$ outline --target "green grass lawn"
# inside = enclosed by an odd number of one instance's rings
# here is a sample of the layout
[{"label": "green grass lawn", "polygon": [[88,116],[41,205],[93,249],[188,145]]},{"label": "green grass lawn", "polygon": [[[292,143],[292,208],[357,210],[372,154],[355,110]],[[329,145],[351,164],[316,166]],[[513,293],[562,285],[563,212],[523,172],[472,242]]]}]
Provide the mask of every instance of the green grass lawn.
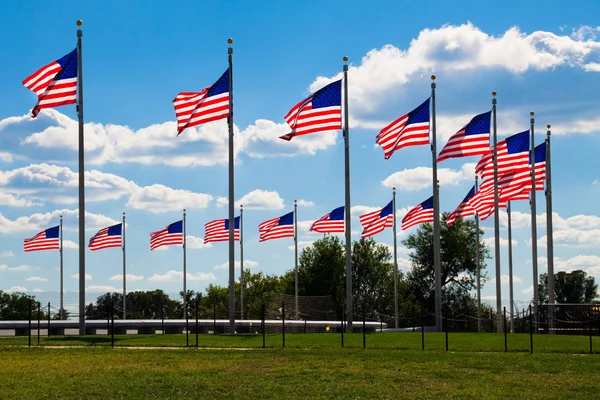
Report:
[{"label": "green grass lawn", "polygon": [[[448,333],[449,350],[456,352],[504,352],[504,335],[492,333]],[[533,336],[534,353],[567,353],[576,354],[589,353],[589,336],[551,335],[538,334]],[[372,333],[366,335],[366,348],[371,349],[410,350],[421,350],[421,332],[401,332],[399,333]],[[318,334],[285,334],[285,347],[299,349],[341,349],[341,335],[337,333],[320,333]],[[186,335],[133,335],[116,335],[114,346],[146,347],[186,347]],[[219,348],[262,348],[263,339],[261,335],[242,335],[232,336],[199,334],[198,339],[198,347]],[[40,346],[111,346],[111,337],[106,335],[95,335],[86,337],[70,336],[40,337]],[[530,352],[530,338],[528,334],[507,334],[508,352]],[[425,350],[445,350],[445,333],[425,333]],[[363,349],[363,334],[344,334],[344,348]],[[282,334],[267,334],[265,340],[266,347],[270,349],[282,348]],[[10,338],[0,338],[0,346],[28,345],[28,337]],[[600,337],[593,336],[593,351],[600,353]],[[196,346],[196,335],[190,334],[188,338],[189,346]],[[32,346],[37,346],[37,337],[32,337]]]},{"label": "green grass lawn", "polygon": [[[598,356],[577,354],[482,353],[408,350],[372,349],[362,350],[353,342],[353,348],[329,348],[306,350],[296,348],[237,351],[219,350],[115,349],[98,347],[65,349],[0,347],[0,399],[148,399],[152,398],[207,399],[314,399],[395,398],[422,399],[444,398],[477,399],[500,398],[547,399],[597,399],[600,388],[597,378]],[[374,343],[376,334],[368,337]]]}]

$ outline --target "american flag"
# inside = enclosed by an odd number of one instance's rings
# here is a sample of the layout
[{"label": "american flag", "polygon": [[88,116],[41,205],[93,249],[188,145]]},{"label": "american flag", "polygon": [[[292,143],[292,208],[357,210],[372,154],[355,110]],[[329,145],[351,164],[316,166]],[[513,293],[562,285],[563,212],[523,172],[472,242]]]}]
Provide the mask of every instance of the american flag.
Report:
[{"label": "american flag", "polygon": [[160,230],[150,233],[150,245],[151,251],[161,246],[183,244],[183,220],[181,220],[171,224]]},{"label": "american flag", "polygon": [[[470,201],[471,206],[477,211],[477,213],[481,220],[485,220],[494,213],[494,190],[492,185],[492,189],[484,189],[480,188],[475,194]],[[506,208],[506,202],[500,199],[500,188],[499,191],[499,208]]]},{"label": "american flag", "polygon": [[[529,159],[529,167],[504,174],[498,181],[499,189],[501,192],[500,198],[504,200],[514,200],[525,199],[525,196],[528,195],[532,188],[531,177],[532,168],[531,165],[531,153]],[[545,142],[535,147],[535,174],[536,190],[544,190],[544,181],[546,177],[546,144]]]},{"label": "american flag", "polygon": [[447,217],[446,222],[447,226],[451,226],[452,223],[458,218],[464,218],[469,217],[475,215],[475,210],[470,203],[470,201],[474,196],[477,190],[474,185],[472,188],[455,210]]},{"label": "american flag", "polygon": [[60,226],[54,226],[56,227],[49,228],[37,234],[33,238],[25,239],[24,242],[24,251],[28,252],[44,250],[56,250],[60,249],[59,236]]},{"label": "american flag", "polygon": [[490,143],[490,131],[491,111],[484,113],[476,116],[464,127],[452,136],[439,154],[437,163],[450,158],[456,158],[469,156],[482,155],[489,153]]},{"label": "american flag", "polygon": [[389,159],[395,151],[408,146],[425,145],[429,144],[430,104],[430,97],[425,102],[409,113],[402,116],[381,130],[376,139],[376,143],[383,147],[385,159]]},{"label": "american flag", "polygon": [[324,131],[341,129],[341,79],[331,83],[312,94],[294,106],[286,115],[285,119],[292,130],[293,131],[279,138],[290,141],[293,137],[317,132]]},{"label": "american flag", "polygon": [[211,86],[204,89],[200,92],[180,92],[173,101],[176,114],[177,122],[178,135],[185,129],[190,127],[197,126],[212,121],[227,118],[229,114],[229,69],[227,69],[223,75]]},{"label": "american flag", "polygon": [[77,79],[78,74],[77,57],[77,48],[63,57],[41,68],[36,72],[22,81],[23,85],[37,94],[39,100],[32,110],[32,115],[34,119],[41,109],[76,103]]},{"label": "american flag", "polygon": [[344,233],[344,211],[346,207],[342,206],[335,209],[318,220],[313,223],[310,229],[312,231],[322,233]]},{"label": "american flag", "polygon": [[[229,219],[219,219],[208,222],[205,226],[204,244],[212,242],[221,242],[229,240],[229,227],[230,229]],[[234,217],[234,240],[240,241],[240,217]]]},{"label": "american flag", "polygon": [[[518,169],[527,168],[529,163],[529,131],[525,131],[511,136],[497,143],[497,155],[498,175],[499,177],[508,172]],[[475,170],[482,178],[493,177],[494,173],[493,154],[493,149],[483,156],[478,163]]]},{"label": "american flag", "polygon": [[108,227],[100,229],[90,240],[88,246],[92,252],[93,251],[107,248],[118,247],[122,247],[122,223],[120,223],[115,225]]},{"label": "american flag", "polygon": [[420,224],[434,221],[433,196],[423,202],[412,209],[406,214],[402,220],[402,230],[405,230],[413,226]]},{"label": "american flag", "polygon": [[294,237],[294,211],[279,217],[267,220],[259,225],[259,242],[288,237]]},{"label": "american flag", "polygon": [[370,237],[382,232],[386,228],[392,228],[393,226],[394,211],[393,206],[393,200],[382,209],[367,213],[359,217],[363,230],[361,237],[362,238]]}]

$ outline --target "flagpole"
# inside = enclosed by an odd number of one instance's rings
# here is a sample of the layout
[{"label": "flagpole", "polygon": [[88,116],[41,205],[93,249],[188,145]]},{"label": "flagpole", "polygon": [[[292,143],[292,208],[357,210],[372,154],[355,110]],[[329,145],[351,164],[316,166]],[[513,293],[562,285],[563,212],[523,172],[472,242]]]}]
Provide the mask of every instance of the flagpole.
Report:
[{"label": "flagpole", "polygon": [[509,290],[510,312],[510,322],[511,332],[514,332],[514,311],[513,272],[513,266],[512,243],[512,231],[511,210],[510,201],[507,201],[508,230],[508,257],[509,279]]},{"label": "flagpole", "polygon": [[[478,332],[481,332],[481,290],[480,267],[480,244],[479,219],[477,211],[475,211],[476,235],[476,272],[477,288],[476,286],[477,294],[477,326]],[[478,177],[476,174],[475,179],[475,194],[478,190]]]},{"label": "flagpole", "polygon": [[394,307],[395,325],[396,330],[399,328],[398,309],[398,275],[397,252],[397,234],[396,211],[396,194],[395,187],[393,187],[393,232],[394,254]]},{"label": "flagpole", "polygon": [[295,257],[295,312],[296,318],[297,320],[299,315],[298,308],[298,251],[297,228],[297,200],[294,200],[294,235]]},{"label": "flagpole", "polygon": [[60,215],[60,248],[59,252],[60,262],[60,312],[59,310],[60,318],[61,321],[64,317],[63,298],[63,287],[64,289],[63,282],[63,217],[64,216]]},{"label": "flagpole", "polygon": [[344,128],[343,133],[344,137],[345,157],[345,250],[346,272],[346,310],[347,314],[346,318],[347,328],[347,332],[352,332],[353,312],[353,298],[352,275],[352,265],[351,226],[350,185],[349,136],[349,121],[348,98],[348,56],[343,57],[344,64],[343,68],[344,76]]},{"label": "flagpole", "polygon": [[533,286],[534,304],[534,315],[535,322],[537,322],[538,314],[538,298],[539,293],[538,282],[539,276],[538,278],[537,239],[536,193],[535,170],[535,147],[534,126],[535,122],[534,117],[534,113],[532,110],[530,113],[531,148],[530,152],[531,156],[531,176],[532,188],[530,196],[531,202],[531,229],[532,235],[531,239],[532,247]]},{"label": "flagpole", "polygon": [[241,319],[244,320],[244,300],[243,296],[244,288],[244,272],[243,265],[244,261],[243,246],[243,205],[240,205],[240,228],[239,226],[240,233],[240,303]]},{"label": "flagpole", "polygon": [[184,318],[188,317],[187,316],[187,293],[186,280],[187,276],[186,265],[186,209],[183,209],[183,247],[182,245],[183,253],[183,302]]},{"label": "flagpole", "polygon": [[77,92],[78,100],[77,104],[78,122],[78,156],[79,166],[78,170],[79,186],[79,288],[79,335],[85,336],[85,244],[85,198],[84,143],[84,112],[83,89],[82,56],[82,21],[78,19],[77,24],[79,28],[77,31],[78,82]]},{"label": "flagpole", "polygon": [[[547,233],[547,264],[548,286],[548,302],[551,306],[555,303],[554,292],[554,269],[553,246],[553,222],[552,199],[551,168],[551,151],[550,147],[551,125],[547,125],[546,154],[546,211]],[[553,314],[554,310],[550,307],[550,326],[553,328],[554,319]],[[550,333],[555,333],[551,329]]]},{"label": "flagpole", "polygon": [[232,60],[233,50],[232,45],[233,41],[230,37],[228,40],[228,60],[229,82],[229,112],[227,120],[228,124],[229,142],[229,218],[230,223],[229,226],[229,318],[230,332],[232,335],[235,331],[235,254],[234,231],[234,205],[235,201],[234,196],[234,140],[233,117],[233,85]]},{"label": "flagpole", "polygon": [[496,312],[497,320],[497,332],[503,332],[503,322],[501,310],[502,306],[501,289],[501,275],[500,254],[499,209],[498,176],[497,149],[497,124],[496,109],[497,105],[496,92],[492,92],[493,100],[492,98],[493,134],[493,157],[494,179],[494,220],[495,242],[494,250],[495,254],[496,290],[496,304],[497,308]]},{"label": "flagpole", "polygon": [[431,76],[432,81],[431,85],[432,95],[431,93],[432,115],[432,142],[431,147],[433,159],[433,202],[434,210],[433,233],[434,261],[435,296],[436,329],[441,332],[443,322],[441,313],[442,311],[442,295],[441,268],[440,245],[439,196],[438,182],[437,175],[437,160],[436,137],[436,119],[435,96],[436,82],[435,84],[436,75]]},{"label": "flagpole", "polygon": [[123,212],[122,221],[122,244],[123,266],[123,320],[127,319],[126,318],[126,243],[125,220],[125,212]]}]

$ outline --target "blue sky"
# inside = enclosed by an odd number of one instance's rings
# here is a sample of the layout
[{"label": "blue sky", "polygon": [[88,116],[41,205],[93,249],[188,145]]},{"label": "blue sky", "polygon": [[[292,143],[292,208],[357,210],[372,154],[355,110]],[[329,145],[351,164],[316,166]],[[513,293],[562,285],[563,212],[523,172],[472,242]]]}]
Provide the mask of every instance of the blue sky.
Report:
[{"label": "blue sky", "polygon": [[[279,274],[293,267],[292,239],[258,243],[257,224],[293,210],[293,199],[305,200],[299,208],[300,242],[305,245],[320,236],[307,233],[310,223],[343,203],[343,144],[340,131],[315,134],[285,142],[276,138],[287,131],[283,117],[294,104],[341,73],[343,56],[349,56],[353,238],[360,237],[358,214],[389,203],[392,185],[398,186],[398,216],[431,195],[431,156],[426,146],[403,149],[384,161],[382,149],[373,145],[379,129],[423,102],[430,95],[430,74],[437,74],[438,149],[474,115],[491,109],[491,91],[498,91],[498,130],[500,138],[529,128],[529,110],[536,113],[537,144],[542,143],[548,122],[553,125],[553,178],[556,270],[582,269],[600,278],[600,218],[597,211],[600,178],[595,157],[599,152],[600,27],[594,25],[600,6],[596,1],[573,1],[566,9],[559,1],[494,3],[493,8],[483,2],[463,1],[424,9],[420,3],[390,3],[367,8],[363,2],[178,2],[105,2],[94,4],[62,2],[60,8],[42,2],[5,4],[0,19],[0,50],[10,62],[0,64],[3,88],[0,94],[0,255],[0,289],[27,291],[56,302],[58,289],[57,252],[22,253],[22,240],[57,223],[61,211],[65,216],[65,237],[75,249],[77,241],[77,141],[74,105],[43,111],[35,121],[26,116],[35,103],[35,95],[21,85],[22,80],[42,66],[67,54],[76,46],[76,19],[83,19],[87,194],[87,240],[97,229],[119,220],[123,211],[127,212],[129,289],[162,289],[173,294],[181,289],[181,248],[149,252],[149,233],[181,218],[181,209],[188,208],[188,288],[201,291],[209,283],[226,284],[228,271],[217,267],[227,261],[227,243],[202,246],[205,222],[227,216],[227,138],[225,120],[187,131],[177,138],[172,100],[179,91],[197,91],[213,83],[227,68],[227,38],[234,38],[234,84],[236,140],[236,198],[245,204],[245,261],[252,270]],[[532,286],[530,212],[527,202],[513,203],[515,300],[528,301]],[[440,162],[441,211],[452,211],[472,186],[476,157]],[[120,286],[121,254],[118,248],[87,253],[88,298]],[[76,302],[78,257],[74,248],[67,248],[64,257],[66,298]],[[538,195],[538,231],[540,272],[545,272],[545,200]],[[496,285],[491,280],[482,291],[484,299],[493,303]],[[488,239],[493,240],[493,217],[482,223]],[[502,275],[507,275],[507,246],[501,246]],[[375,237],[383,244],[392,244],[391,229]],[[406,252],[400,248],[401,268],[409,268]],[[508,285],[502,284],[502,301],[508,304]],[[505,213],[501,213],[502,237],[506,242]],[[494,277],[494,259],[488,261],[489,276]]]}]

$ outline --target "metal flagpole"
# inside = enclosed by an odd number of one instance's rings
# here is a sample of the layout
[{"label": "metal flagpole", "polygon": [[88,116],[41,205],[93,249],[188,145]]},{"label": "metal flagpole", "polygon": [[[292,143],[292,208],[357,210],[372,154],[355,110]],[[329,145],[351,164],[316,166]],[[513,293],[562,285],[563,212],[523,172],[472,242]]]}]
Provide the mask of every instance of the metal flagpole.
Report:
[{"label": "metal flagpole", "polygon": [[511,332],[514,332],[514,308],[513,275],[513,268],[512,245],[512,231],[511,210],[510,201],[507,201],[508,230],[508,257],[509,279],[509,290],[510,312],[510,325]]},{"label": "metal flagpole", "polygon": [[229,315],[230,333],[235,333],[235,262],[234,223],[234,205],[235,201],[234,196],[234,140],[233,117],[233,84],[232,61],[233,50],[232,45],[233,41],[230,37],[228,40],[228,60],[229,82],[229,112],[227,122],[228,122],[229,144],[229,207],[228,211],[230,224],[229,225]]},{"label": "metal flagpole", "polygon": [[395,328],[398,329],[399,328],[398,307],[398,274],[397,251],[397,233],[396,210],[396,194],[395,187],[393,187],[393,232],[394,254],[394,308],[395,324]]},{"label": "metal flagpole", "polygon": [[497,124],[496,109],[497,105],[496,92],[492,92],[493,100],[492,98],[493,134],[493,157],[494,179],[494,220],[495,244],[494,248],[495,254],[496,285],[497,327],[497,332],[503,332],[503,317],[501,312],[502,308],[501,287],[501,273],[500,256],[499,207],[498,178],[497,147]]},{"label": "metal flagpole", "polygon": [[244,261],[243,244],[243,205],[240,205],[240,224],[239,228],[240,232],[240,304],[241,318],[243,321],[244,317],[244,269],[243,265]]},{"label": "metal flagpole", "polygon": [[353,312],[353,299],[352,276],[352,266],[351,223],[350,188],[349,134],[349,122],[348,99],[348,56],[343,57],[344,64],[343,68],[344,76],[344,131],[343,129],[345,152],[345,250],[346,272],[346,308],[347,314],[346,319],[348,332],[352,332]]},{"label": "metal flagpole", "polygon": [[431,86],[432,91],[431,97],[432,111],[431,115],[432,121],[432,141],[431,147],[433,159],[433,202],[434,210],[433,233],[434,261],[435,298],[435,304],[436,326],[437,331],[441,331],[443,322],[442,316],[441,269],[440,244],[439,198],[439,189],[437,175],[437,160],[436,137],[436,119],[435,96],[436,82],[435,84],[436,75],[431,76],[432,81]]},{"label": "metal flagpole", "polygon": [[126,243],[125,220],[125,212],[123,212],[122,223],[122,244],[123,266],[123,301],[122,305],[123,309],[123,320],[127,319],[126,318]]},{"label": "metal flagpole", "polygon": [[294,235],[295,257],[295,296],[295,310],[296,318],[297,320],[299,315],[298,308],[298,251],[297,228],[297,200],[294,200]]},{"label": "metal flagpole", "polygon": [[187,291],[186,280],[187,276],[186,265],[186,209],[183,209],[183,266],[183,302],[184,318],[188,317],[187,316]]},{"label": "metal flagpole", "polygon": [[64,319],[63,296],[63,287],[64,289],[63,280],[63,217],[64,216],[60,215],[60,248],[59,252],[60,262],[60,304],[59,315],[60,315],[59,319]]},{"label": "metal flagpole", "polygon": [[[547,233],[547,262],[548,284],[548,303],[551,305],[555,304],[554,291],[554,269],[553,246],[553,223],[552,200],[551,167],[551,151],[550,147],[551,125],[547,125],[546,154],[546,211]],[[554,316],[553,318],[553,310],[551,306],[549,316],[550,314],[550,325],[553,329]],[[552,334],[555,331],[551,330]]]},{"label": "metal flagpole", "polygon": [[[477,294],[477,326],[478,332],[481,332],[481,286],[480,265],[481,267],[480,258],[480,238],[479,219],[477,211],[475,211],[476,235],[476,272],[477,288],[476,286]],[[475,179],[475,191],[478,192],[478,177],[476,174]]]},{"label": "metal flagpole", "polygon": [[79,28],[77,32],[78,79],[78,86],[77,91],[78,101],[77,105],[78,121],[78,142],[79,147],[78,151],[79,165],[78,171],[79,183],[79,279],[79,335],[85,335],[85,238],[85,193],[84,148],[84,129],[83,84],[82,61],[82,31],[80,27],[82,26],[82,21],[78,19],[77,24]]},{"label": "metal flagpole", "polygon": [[531,229],[532,235],[531,239],[532,247],[532,258],[533,276],[534,314],[536,323],[538,316],[538,279],[537,240],[536,194],[535,171],[535,148],[534,125],[535,122],[534,117],[534,112],[531,110],[530,115],[531,147],[530,151],[531,157],[531,176],[532,188],[530,193],[531,205]]}]

